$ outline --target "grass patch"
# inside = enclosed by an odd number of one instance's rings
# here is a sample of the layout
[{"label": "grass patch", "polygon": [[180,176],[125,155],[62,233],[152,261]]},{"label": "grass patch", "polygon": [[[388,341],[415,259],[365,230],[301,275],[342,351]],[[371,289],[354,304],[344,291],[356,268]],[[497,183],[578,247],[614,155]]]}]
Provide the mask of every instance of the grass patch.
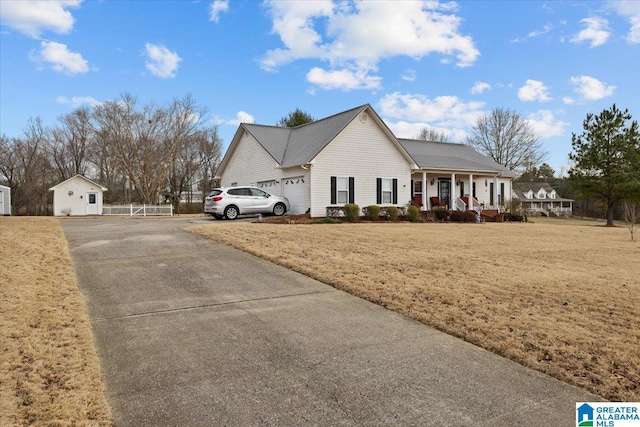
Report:
[{"label": "grass patch", "polygon": [[57,219],[43,217],[10,217],[0,219],[2,269],[0,275],[0,426],[22,425],[61,426],[75,425],[92,426],[112,425],[111,412],[105,397],[100,368],[82,295],[78,289],[67,243]]},{"label": "grass patch", "polygon": [[631,242],[625,229],[600,227],[594,223],[573,221],[563,222],[483,224],[393,224],[375,223],[307,226],[220,222],[188,229],[282,265],[408,316],[566,382],[583,388],[610,400],[640,401],[640,242]]}]

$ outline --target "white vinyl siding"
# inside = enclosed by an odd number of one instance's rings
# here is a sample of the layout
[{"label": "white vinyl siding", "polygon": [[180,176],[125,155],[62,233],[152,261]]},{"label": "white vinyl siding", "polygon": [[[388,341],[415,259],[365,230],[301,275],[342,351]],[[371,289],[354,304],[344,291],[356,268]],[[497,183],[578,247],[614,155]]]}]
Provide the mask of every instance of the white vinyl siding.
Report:
[{"label": "white vinyl siding", "polygon": [[365,121],[356,118],[325,147],[313,161],[311,169],[311,216],[318,217],[326,215],[326,207],[331,205],[331,176],[342,177],[354,177],[354,202],[362,207],[376,204],[377,196],[376,178],[381,177],[396,178],[398,182],[398,205],[406,205],[410,198],[410,185],[411,165],[374,119],[369,111],[365,111],[370,117]]},{"label": "white vinyl siding", "polygon": [[[237,145],[225,169],[221,178],[221,186],[226,187],[230,187],[236,185],[255,185],[260,182],[275,180],[279,180],[282,174],[282,170],[278,167],[277,163],[259,143],[248,133],[244,132]],[[281,186],[278,185],[265,190],[275,195],[281,196]]]}]

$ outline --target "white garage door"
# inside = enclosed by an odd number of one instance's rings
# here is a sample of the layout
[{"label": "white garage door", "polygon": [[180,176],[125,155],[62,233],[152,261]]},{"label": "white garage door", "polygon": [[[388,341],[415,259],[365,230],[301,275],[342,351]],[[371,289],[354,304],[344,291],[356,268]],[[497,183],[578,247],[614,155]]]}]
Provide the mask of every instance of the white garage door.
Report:
[{"label": "white garage door", "polygon": [[283,195],[290,201],[290,207],[289,214],[301,214],[305,213],[307,209],[306,202],[306,196],[307,184],[304,177],[296,177],[292,178],[284,178]]}]

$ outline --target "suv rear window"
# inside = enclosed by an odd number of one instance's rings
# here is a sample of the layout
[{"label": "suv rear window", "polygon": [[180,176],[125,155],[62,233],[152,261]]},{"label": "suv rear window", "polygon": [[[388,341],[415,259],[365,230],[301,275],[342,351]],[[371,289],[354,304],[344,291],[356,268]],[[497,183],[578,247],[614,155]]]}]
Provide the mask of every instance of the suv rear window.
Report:
[{"label": "suv rear window", "polygon": [[210,197],[217,196],[223,193],[221,189],[213,189],[209,194]]}]

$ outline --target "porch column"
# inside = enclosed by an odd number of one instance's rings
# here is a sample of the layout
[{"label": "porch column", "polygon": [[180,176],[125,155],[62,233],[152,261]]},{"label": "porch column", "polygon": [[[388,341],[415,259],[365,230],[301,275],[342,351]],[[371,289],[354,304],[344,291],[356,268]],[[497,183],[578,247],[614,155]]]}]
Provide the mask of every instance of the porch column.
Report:
[{"label": "porch column", "polygon": [[456,196],[456,190],[455,173],[452,173],[451,176],[450,192],[449,197],[449,208],[450,210],[454,210],[456,206],[455,202]]},{"label": "porch column", "polygon": [[427,178],[426,173],[424,170],[422,173],[422,210],[426,210],[428,209],[427,202],[428,197],[427,196]]},{"label": "porch column", "polygon": [[468,201],[467,210],[474,207],[473,204],[473,174],[469,173],[469,184],[468,197]]},{"label": "porch column", "polygon": [[493,200],[495,204],[494,208],[495,206],[499,211],[498,196],[498,183],[497,176],[494,176],[493,179],[493,184],[494,182],[493,189]]}]

